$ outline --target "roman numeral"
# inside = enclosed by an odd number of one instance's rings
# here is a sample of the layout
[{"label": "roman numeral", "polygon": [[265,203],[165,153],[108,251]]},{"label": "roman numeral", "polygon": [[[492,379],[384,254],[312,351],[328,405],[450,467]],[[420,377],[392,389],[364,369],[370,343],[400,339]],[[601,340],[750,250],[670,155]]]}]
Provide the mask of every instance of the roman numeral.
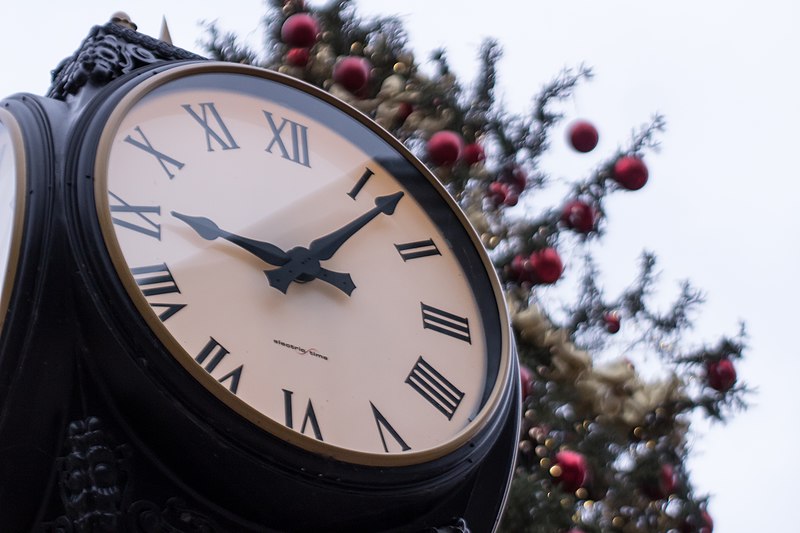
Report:
[{"label": "roman numeral", "polygon": [[407,451],[411,449],[398,433],[391,425],[375,406],[371,401],[370,403],[371,407],[385,452],[389,454],[389,451],[384,433],[384,428],[389,433],[400,446],[402,451]]},{"label": "roman numeral", "polygon": [[375,175],[372,170],[367,167],[364,172],[355,185],[351,191],[347,193],[354,201],[358,194],[367,182],[371,176]]},{"label": "roman numeral", "polygon": [[[307,127],[298,123],[282,118],[279,126],[276,125],[271,112],[263,111],[271,130],[273,137],[266,149],[267,152],[272,153],[273,147],[277,147],[280,153],[281,157],[299,164],[310,168],[309,157]],[[288,139],[283,136],[285,127],[289,124]],[[287,141],[291,151],[287,150]]]},{"label": "roman numeral", "polygon": [[[151,206],[131,205],[109,190],[109,196],[119,204],[109,206],[112,214],[112,222],[117,225],[140,233],[146,236],[161,240],[161,228],[160,224],[153,220],[153,215],[160,216],[161,210],[160,206]],[[116,218],[114,214],[118,215]]]},{"label": "roman numeral", "polygon": [[431,238],[423,241],[418,241],[402,244],[394,244],[397,250],[404,262],[410,260],[435,255],[442,255]]},{"label": "roman numeral", "polygon": [[137,126],[133,129],[140,135],[141,140],[134,139],[130,134],[123,140],[155,157],[162,168],[170,179],[174,178],[175,174],[169,170],[168,164],[176,170],[181,170],[185,164],[155,149],[146,137],[139,126]]},{"label": "roman numeral", "polygon": [[163,264],[131,268],[132,273],[137,285],[141,288],[144,295],[149,296],[173,293],[181,293],[166,263],[161,263]]},{"label": "roman numeral", "polygon": [[[239,148],[215,107],[214,103],[200,103],[200,115],[188,103],[181,106],[202,126],[205,132],[207,147],[207,151],[214,151],[212,144],[212,139],[223,150],[237,149]],[[212,118],[216,126],[216,130],[210,123]]]},{"label": "roman numeral", "polygon": [[465,394],[457,388],[420,356],[416,363],[405,381],[425,399],[446,416],[450,420],[454,414]]},{"label": "roman numeral", "polygon": [[[323,439],[320,428],[313,406],[311,399],[309,399],[306,409],[301,428],[300,433],[305,434],[307,426],[310,425],[316,439],[322,441]],[[294,429],[293,420],[292,400],[293,392],[282,388],[284,394],[285,416],[285,424],[289,429]]]},{"label": "roman numeral", "polygon": [[[141,288],[142,292],[146,297],[181,292],[166,263],[161,263],[163,264],[131,268],[131,272],[137,285]],[[163,322],[185,307],[187,304],[156,303],[150,302],[151,307],[164,308],[158,315],[160,320]]]},{"label": "roman numeral", "polygon": [[[216,340],[211,336],[209,340],[200,352],[195,358],[195,361],[205,369],[211,375],[215,369],[219,364],[230,352],[226,349]],[[240,366],[216,380],[222,384],[226,383],[230,391],[236,395],[243,370],[243,365]]]},{"label": "roman numeral", "polygon": [[432,330],[466,342],[471,344],[471,339],[468,319],[430,306],[421,302],[423,328]]}]

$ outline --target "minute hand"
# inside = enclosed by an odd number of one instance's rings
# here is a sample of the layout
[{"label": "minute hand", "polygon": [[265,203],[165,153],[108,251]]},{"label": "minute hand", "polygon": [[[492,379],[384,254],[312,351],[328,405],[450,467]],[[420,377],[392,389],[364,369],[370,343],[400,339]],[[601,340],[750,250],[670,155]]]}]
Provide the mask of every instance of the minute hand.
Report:
[{"label": "minute hand", "polygon": [[367,212],[343,227],[329,234],[314,240],[310,244],[308,249],[314,258],[321,261],[330,259],[346,241],[381,213],[388,215],[392,215],[400,199],[404,196],[404,192],[398,192],[394,194],[376,198],[375,203],[376,207]]}]

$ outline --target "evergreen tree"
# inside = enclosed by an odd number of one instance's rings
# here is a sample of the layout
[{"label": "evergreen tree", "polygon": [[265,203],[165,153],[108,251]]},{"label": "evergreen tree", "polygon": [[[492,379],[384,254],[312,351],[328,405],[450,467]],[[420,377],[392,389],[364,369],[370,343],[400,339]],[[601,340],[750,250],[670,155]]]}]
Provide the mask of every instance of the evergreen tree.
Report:
[{"label": "evergreen tree", "polygon": [[[325,89],[365,113],[406,144],[433,171],[462,206],[490,252],[505,289],[517,341],[524,399],[518,462],[501,530],[511,532],[710,532],[713,528],[706,497],[693,489],[687,468],[689,422],[694,411],[722,421],[743,404],[748,387],[737,381],[734,363],[743,355],[744,330],[699,348],[690,346],[685,337],[704,298],[686,281],[667,310],[655,311],[653,302],[657,281],[655,254],[643,252],[638,276],[621,294],[607,294],[600,285],[601,270],[592,257],[591,244],[604,236],[606,199],[613,194],[630,194],[646,185],[649,173],[643,157],[656,147],[666,120],[658,115],[634,133],[628,144],[607,155],[594,171],[563,190],[541,163],[557,124],[566,119],[557,106],[593,75],[588,67],[565,69],[539,91],[529,114],[510,114],[496,98],[499,43],[488,39],[479,50],[479,76],[469,85],[460,82],[450,68],[444,49],[431,54],[432,69],[427,73],[411,52],[402,24],[393,17],[360,19],[351,0],[336,0],[321,8],[305,6],[303,0],[271,0],[265,18],[264,50],[253,50],[211,22],[203,45],[214,59],[254,64],[288,74]],[[597,142],[597,129],[585,121],[572,121],[569,142],[577,152],[592,152]],[[529,197],[560,198],[547,209],[530,209]],[[656,378],[646,378],[622,352],[639,362],[647,359],[647,370]],[[561,279],[565,271],[572,275],[574,284]]]}]

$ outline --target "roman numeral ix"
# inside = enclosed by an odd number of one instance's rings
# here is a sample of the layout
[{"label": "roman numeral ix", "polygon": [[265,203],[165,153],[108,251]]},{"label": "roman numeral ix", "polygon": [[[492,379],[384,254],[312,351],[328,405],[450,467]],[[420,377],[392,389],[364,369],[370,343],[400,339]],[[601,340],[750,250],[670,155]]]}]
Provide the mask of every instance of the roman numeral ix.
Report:
[{"label": "roman numeral ix", "polygon": [[[266,148],[266,152],[273,153],[273,148],[277,148],[281,157],[291,161],[310,168],[308,145],[308,128],[305,126],[287,119],[281,117],[280,125],[276,125],[272,112],[263,111],[271,130],[272,138]],[[288,132],[284,131],[288,124]]]},{"label": "roman numeral ix", "polygon": [[450,420],[453,416],[464,396],[462,392],[420,356],[405,381],[425,399],[432,405],[441,412]]}]

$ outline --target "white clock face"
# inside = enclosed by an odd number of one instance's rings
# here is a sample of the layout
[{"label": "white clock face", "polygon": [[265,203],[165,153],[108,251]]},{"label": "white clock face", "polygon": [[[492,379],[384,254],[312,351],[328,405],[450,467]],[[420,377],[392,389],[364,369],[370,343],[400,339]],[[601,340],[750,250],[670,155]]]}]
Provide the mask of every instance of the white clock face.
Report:
[{"label": "white clock face", "polygon": [[4,111],[0,110],[0,157],[0,325],[2,325],[9,299],[15,273],[21,230],[23,206],[22,202],[24,163],[22,159],[22,150],[21,137],[18,125],[11,115]]},{"label": "white clock face", "polygon": [[486,262],[439,189],[374,133],[337,108],[263,77],[201,73],[180,78],[127,98],[107,128],[98,161],[97,203],[111,257],[146,319],[182,364],[225,402],[263,428],[305,448],[346,460],[376,464],[405,464],[436,456],[470,437],[490,413],[508,373],[507,341],[498,304],[499,289],[485,272]]}]

